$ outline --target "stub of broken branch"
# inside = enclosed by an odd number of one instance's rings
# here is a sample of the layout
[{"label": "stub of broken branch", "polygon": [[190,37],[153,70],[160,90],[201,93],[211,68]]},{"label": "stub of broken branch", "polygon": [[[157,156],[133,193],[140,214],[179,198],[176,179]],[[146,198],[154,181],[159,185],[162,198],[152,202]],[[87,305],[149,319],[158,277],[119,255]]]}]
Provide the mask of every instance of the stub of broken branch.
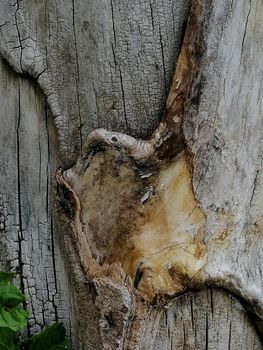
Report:
[{"label": "stub of broken branch", "polygon": [[[144,166],[148,167],[151,165],[156,165],[160,160],[158,157],[157,151],[172,135],[168,128],[166,123],[160,123],[158,128],[149,140],[136,139],[124,133],[108,131],[104,129],[97,129],[89,134],[83,146],[83,150],[81,155],[73,169],[72,174],[74,172],[82,175],[89,165],[92,158],[97,152],[101,152],[110,147],[118,150],[124,157],[132,159],[138,166]],[[70,171],[68,171],[67,176],[70,176]]]}]

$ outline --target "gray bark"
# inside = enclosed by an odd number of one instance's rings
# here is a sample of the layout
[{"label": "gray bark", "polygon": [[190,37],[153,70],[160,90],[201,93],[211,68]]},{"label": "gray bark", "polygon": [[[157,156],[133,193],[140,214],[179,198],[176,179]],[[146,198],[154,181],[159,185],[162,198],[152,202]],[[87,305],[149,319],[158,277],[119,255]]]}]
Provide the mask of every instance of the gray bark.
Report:
[{"label": "gray bark", "polygon": [[169,89],[179,47],[183,25],[189,5],[189,1],[123,1],[86,2],[69,0],[60,2],[46,1],[33,2],[25,0],[13,3],[8,0],[1,0],[1,55],[19,72],[29,74],[37,79],[48,100],[56,125],[65,163],[71,163],[78,156],[82,140],[95,128],[102,127],[129,132],[135,136],[149,136],[156,127],[162,114]]},{"label": "gray bark", "polygon": [[[21,287],[27,296],[30,319],[30,332],[34,333],[43,325],[61,319],[78,349],[101,348],[104,335],[93,333],[90,323],[105,322],[105,332],[110,334],[111,322],[95,308],[87,295],[92,293],[84,284],[82,273],[72,272],[70,252],[64,248],[71,242],[63,234],[54,207],[53,175],[59,165],[67,167],[75,162],[83,142],[90,131],[98,127],[123,131],[137,137],[148,137],[157,126],[162,115],[179,49],[183,26],[189,6],[186,1],[99,2],[95,1],[33,2],[24,0],[13,3],[2,0],[0,18],[0,53],[18,73],[29,74],[31,79],[21,78],[1,62],[1,132],[1,196],[0,201],[1,243],[1,268],[17,270]],[[261,75],[259,57],[254,55],[260,46],[260,21],[254,17],[262,11],[259,1],[248,4],[235,2],[221,1],[212,6],[209,27],[211,31],[207,56],[206,87],[203,91],[196,119],[186,118],[185,133],[189,145],[196,155],[194,179],[195,192],[209,218],[209,227],[222,226],[215,214],[213,203],[219,208],[223,208],[228,197],[229,204],[243,200],[244,193],[255,202],[253,187],[259,181],[258,170],[260,151],[256,154],[244,146],[256,147],[248,140],[239,150],[242,164],[251,164],[240,169],[240,176],[253,168],[253,175],[244,176],[239,187],[224,186],[230,172],[226,173],[238,156],[233,150],[239,143],[228,134],[240,122],[240,139],[243,125],[238,116],[244,114],[243,122],[252,127],[247,136],[256,135],[255,144],[260,140],[261,121],[259,109],[253,111],[255,125],[249,124],[244,113],[249,103],[244,96],[236,96],[234,100],[220,98],[226,89],[234,85],[252,82]],[[260,341],[244,310],[234,298],[219,290],[208,290],[177,299],[166,311],[152,309],[147,315],[139,348],[164,349],[261,349]],[[230,166],[220,165],[220,151],[222,139],[235,141],[224,148]],[[223,267],[222,260],[214,260],[212,250],[210,269],[214,265]],[[241,48],[240,61],[233,64],[236,54],[237,48]],[[226,78],[230,64],[237,69],[230,72],[234,80]],[[247,223],[244,212],[237,212],[235,216]],[[230,104],[244,101],[239,106],[240,113]],[[250,203],[241,210],[250,211]],[[233,30],[244,25],[244,31]],[[222,116],[233,116],[225,122]],[[252,265],[262,266],[253,260]],[[213,111],[214,107],[225,109]],[[218,124],[213,123],[218,115]],[[259,258],[251,253],[250,258]],[[216,84],[217,71],[220,76]],[[255,95],[261,90],[257,87]],[[69,280],[75,284],[75,290]],[[242,198],[237,197],[242,192]]]},{"label": "gray bark", "polygon": [[70,305],[70,290],[66,273],[63,253],[59,247],[60,236],[56,224],[53,195],[53,174],[58,166],[56,151],[57,147],[54,126],[45,98],[38,87],[33,81],[20,77],[15,73],[1,60],[0,74],[1,78],[0,94],[1,106],[1,162],[0,218],[1,222],[0,249],[0,270],[12,270],[18,272],[17,283],[27,298],[27,307],[30,313],[29,322],[30,333],[37,332],[45,325],[61,320],[70,334],[74,331],[72,313]]},{"label": "gray bark", "polygon": [[262,21],[263,7],[261,1],[241,2],[220,2],[205,6],[209,19],[206,23],[206,45],[202,66],[199,71],[194,93],[199,97],[199,104],[192,104],[185,120],[184,131],[189,146],[194,155],[194,165],[193,184],[196,196],[207,217],[207,224],[205,241],[208,248],[208,260],[205,271],[206,277],[212,283],[223,285],[243,297],[255,310],[261,321],[263,300],[262,290],[262,233],[261,218],[262,184],[262,103],[261,94],[263,73],[261,58],[258,54],[262,46]]}]

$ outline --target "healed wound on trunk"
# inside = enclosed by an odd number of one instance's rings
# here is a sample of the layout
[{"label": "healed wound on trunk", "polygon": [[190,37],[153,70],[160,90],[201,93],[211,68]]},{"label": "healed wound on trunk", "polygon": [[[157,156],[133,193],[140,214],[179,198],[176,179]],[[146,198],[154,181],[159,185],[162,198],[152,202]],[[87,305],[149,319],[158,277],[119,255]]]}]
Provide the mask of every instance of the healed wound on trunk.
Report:
[{"label": "healed wound on trunk", "polygon": [[121,269],[132,278],[133,287],[139,290],[146,300],[169,298],[199,283],[199,274],[206,262],[206,250],[203,240],[206,220],[195,198],[192,187],[191,155],[185,146],[182,128],[182,122],[193,93],[193,85],[202,51],[202,8],[199,1],[194,1],[177,65],[163,120],[150,139],[146,141],[134,139],[130,136],[101,129],[95,130],[88,136],[81,155],[73,168],[57,174],[58,183],[64,188],[61,202],[66,202],[65,193],[70,207],[69,213],[76,249],[83,268],[88,277],[113,275],[109,271]]}]

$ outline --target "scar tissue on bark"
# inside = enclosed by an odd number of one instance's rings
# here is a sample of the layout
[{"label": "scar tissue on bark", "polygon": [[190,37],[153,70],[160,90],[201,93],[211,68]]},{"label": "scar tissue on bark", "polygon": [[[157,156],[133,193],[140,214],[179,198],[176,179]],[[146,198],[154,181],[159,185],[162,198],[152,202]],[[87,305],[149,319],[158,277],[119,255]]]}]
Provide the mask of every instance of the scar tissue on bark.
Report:
[{"label": "scar tissue on bark", "polygon": [[71,220],[74,243],[83,268],[89,277],[96,275],[106,275],[115,270],[124,270],[126,274],[133,278],[134,285],[149,301],[157,297],[173,296],[181,292],[191,284],[198,283],[198,273],[206,263],[206,251],[203,241],[205,218],[193,194],[191,179],[191,156],[184,144],[182,129],[182,121],[188,105],[192,86],[198,67],[198,62],[202,48],[202,7],[200,1],[194,1],[189,17],[186,33],[177,65],[163,120],[149,140],[138,140],[125,134],[99,129],[93,131],[88,137],[84,145],[82,153],[74,167],[57,176],[58,182],[68,191],[74,214]]}]

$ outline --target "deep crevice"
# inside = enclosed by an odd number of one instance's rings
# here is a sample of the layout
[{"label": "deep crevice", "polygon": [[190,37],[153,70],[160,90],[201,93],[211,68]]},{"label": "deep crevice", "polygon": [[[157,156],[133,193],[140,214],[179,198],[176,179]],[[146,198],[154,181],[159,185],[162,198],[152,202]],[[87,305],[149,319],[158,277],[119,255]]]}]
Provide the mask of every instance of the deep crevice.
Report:
[{"label": "deep crevice", "polygon": [[22,66],[22,62],[23,48],[22,44],[21,35],[18,23],[17,16],[17,12],[20,10],[19,3],[20,0],[17,0],[15,4],[16,8],[15,13],[14,19],[15,17],[15,22],[17,30],[19,43],[20,44],[20,48],[21,52],[20,53],[20,68],[22,73],[24,73]]},{"label": "deep crevice", "polygon": [[[25,294],[25,288],[23,270],[24,263],[22,253],[23,231],[22,209],[21,190],[21,182],[20,173],[21,169],[20,164],[20,137],[19,133],[21,118],[21,105],[20,82],[19,80],[18,95],[18,116],[16,129],[17,157],[17,193],[18,199],[17,197],[18,205],[18,258],[18,262],[17,271],[19,275],[20,289],[23,294]],[[23,304],[24,309],[26,309],[26,300]],[[27,329],[28,333],[30,334],[29,328],[28,324]]]},{"label": "deep crevice", "polygon": [[78,53],[77,40],[76,33],[75,14],[75,4],[74,0],[72,0],[72,17],[73,25],[74,43],[75,49],[76,69],[76,84],[77,104],[78,110],[79,126],[80,144],[81,150],[82,148],[82,133],[81,128],[82,130],[82,121],[80,107],[80,100],[79,85],[80,77],[79,62]]},{"label": "deep crevice", "polygon": [[247,33],[247,29],[249,18],[251,11],[252,6],[251,1],[252,0],[249,0],[249,9],[246,19],[245,25],[244,32],[242,40],[241,49],[241,58],[243,55],[244,45]]}]

